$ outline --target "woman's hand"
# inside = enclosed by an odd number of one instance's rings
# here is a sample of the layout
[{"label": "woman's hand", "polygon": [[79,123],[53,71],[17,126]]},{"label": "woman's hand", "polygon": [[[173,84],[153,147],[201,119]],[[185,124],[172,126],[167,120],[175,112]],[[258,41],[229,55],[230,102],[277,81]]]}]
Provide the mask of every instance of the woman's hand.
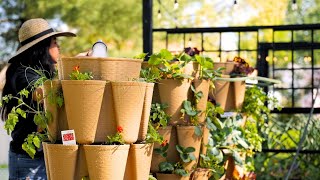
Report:
[{"label": "woman's hand", "polygon": [[87,56],[92,56],[92,50],[91,49],[85,52],[80,53],[77,55],[76,56],[76,57]]}]

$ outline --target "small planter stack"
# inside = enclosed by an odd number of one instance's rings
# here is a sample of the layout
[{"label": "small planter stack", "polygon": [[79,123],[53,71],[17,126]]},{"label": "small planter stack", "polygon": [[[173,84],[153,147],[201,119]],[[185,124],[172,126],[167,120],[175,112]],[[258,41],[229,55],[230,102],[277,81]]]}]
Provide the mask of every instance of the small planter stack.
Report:
[{"label": "small planter stack", "polygon": [[[220,80],[218,80],[214,82],[215,89],[211,90],[210,93],[210,98],[214,99],[226,112],[230,111],[234,111],[238,109],[241,109],[244,99],[245,91],[245,81],[237,81],[233,82]],[[230,74],[233,70],[236,64],[235,62],[215,62],[214,65],[214,69],[223,68],[221,67],[225,68],[222,72],[222,78],[230,78]]]},{"label": "small planter stack", "polygon": [[[203,96],[195,107],[202,112],[199,116],[199,123],[203,133],[206,128],[204,123],[206,107],[209,91],[209,87],[210,81],[199,79],[199,64],[196,62],[189,62],[183,69],[183,73],[190,75],[194,78],[193,80],[183,79],[163,79],[158,82],[158,90],[154,91],[159,93],[157,98],[162,104],[167,103],[168,107],[165,111],[171,118],[168,127],[159,129],[159,132],[169,144],[169,146],[166,158],[156,154],[153,155],[152,162],[151,172],[156,174],[158,180],[167,180],[190,179],[190,176],[185,177],[174,174],[163,174],[159,172],[158,164],[161,162],[167,161],[173,163],[182,162],[182,165],[190,174],[195,171],[199,160],[202,142],[204,134],[197,136],[195,132],[196,127],[189,122],[189,118],[186,114],[184,118],[181,112],[183,101],[188,99],[190,102],[193,97],[193,93],[191,90],[191,85],[195,86],[196,92],[203,91]],[[179,145],[185,148],[188,147],[194,147],[195,151],[194,153],[196,160],[184,164],[180,159],[179,154],[176,149],[176,145]],[[156,144],[155,148],[159,146]]]},{"label": "small planter stack", "polygon": [[[229,81],[218,80],[214,82],[215,87],[216,88],[212,90],[209,96],[212,99],[223,108],[225,112],[235,112],[240,109],[241,109],[244,101],[246,86],[245,81],[232,81],[234,82]],[[220,179],[232,179],[235,168],[235,161],[232,156],[232,153],[227,153],[224,150],[224,154],[227,156],[225,164],[225,175]],[[222,78],[230,78],[230,74],[234,69],[237,63],[235,62],[216,62],[214,68],[217,69],[220,67],[224,67],[226,69],[222,71]],[[241,122],[241,126],[244,127],[245,126],[246,116],[242,113],[243,121]]]},{"label": "small planter stack", "polygon": [[[82,57],[78,58],[64,58],[58,62],[59,74],[59,80],[47,82],[44,86],[45,95],[55,92],[62,87],[65,107],[59,107],[46,101],[45,104],[46,110],[51,112],[53,116],[53,120],[49,125],[49,130],[52,135],[52,140],[61,140],[60,130],[74,129],[77,143],[77,145],[65,145],[48,143],[44,143],[45,156],[48,179],[80,179],[85,176],[89,176],[91,180],[138,179],[148,179],[151,163],[153,144],[133,144],[137,142],[143,142],[146,137],[154,84],[142,82],[134,81],[139,78],[142,60],[121,58],[103,58]],[[122,135],[126,145],[101,145],[106,141],[107,137],[115,134],[120,125],[123,130]],[[92,72],[94,76],[94,80],[70,80],[69,75],[77,65],[81,72]],[[63,158],[64,165],[60,166]]]}]

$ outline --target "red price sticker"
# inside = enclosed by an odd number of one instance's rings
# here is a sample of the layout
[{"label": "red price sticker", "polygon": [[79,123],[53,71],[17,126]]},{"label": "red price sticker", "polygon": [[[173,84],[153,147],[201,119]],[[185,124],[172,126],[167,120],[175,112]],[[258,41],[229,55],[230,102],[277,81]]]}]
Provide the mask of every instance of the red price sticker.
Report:
[{"label": "red price sticker", "polygon": [[76,145],[76,141],[75,134],[74,130],[64,130],[66,131],[61,131],[62,139],[64,145]]},{"label": "red price sticker", "polygon": [[69,134],[64,134],[63,136],[63,140],[66,141],[74,140],[74,137],[72,133],[67,133]]}]

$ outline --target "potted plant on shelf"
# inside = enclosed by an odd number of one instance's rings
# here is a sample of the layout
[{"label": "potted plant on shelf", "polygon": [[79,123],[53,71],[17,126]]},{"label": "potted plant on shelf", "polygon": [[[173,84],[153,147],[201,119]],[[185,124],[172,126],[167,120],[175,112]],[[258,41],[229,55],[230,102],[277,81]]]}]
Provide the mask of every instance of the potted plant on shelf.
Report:
[{"label": "potted plant on shelf", "polygon": [[80,72],[80,66],[75,66],[72,73],[70,75],[70,80],[62,80],[62,86],[65,103],[68,124],[70,129],[74,129],[77,137],[76,139],[78,143],[83,144],[90,144],[94,142],[102,103],[103,96],[106,84],[106,81],[96,80],[92,80],[93,76],[91,72]]},{"label": "potted plant on shelf", "polygon": [[164,144],[167,141],[163,141],[163,137],[157,132],[150,122],[148,125],[148,131],[146,135],[146,139],[144,141],[131,144],[130,148],[127,162],[125,175],[124,179],[130,180],[131,179],[148,179],[151,167],[151,162],[154,152],[154,147],[153,149],[154,143]]},{"label": "potted plant on shelf", "polygon": [[[175,140],[172,136],[172,126],[168,126],[169,120],[170,122],[170,117],[165,111],[166,107],[167,109],[169,105],[165,104],[156,103],[151,105],[151,108],[149,120],[149,127],[148,131],[156,130],[162,137],[162,141],[161,139],[160,143],[155,143],[154,146],[154,152],[152,156],[151,171],[152,172],[157,172],[159,171],[158,166],[159,163],[166,160],[164,156],[162,156],[158,149],[167,144],[172,142],[172,145]],[[178,156],[175,150],[175,147],[168,144],[168,149],[170,156],[176,157]],[[176,159],[178,158],[174,158],[172,159]]]},{"label": "potted plant on shelf", "polygon": [[122,136],[123,131],[123,127],[117,126],[117,132],[112,136],[108,136],[106,142],[102,144],[98,145],[84,145],[85,155],[87,163],[89,174],[90,179],[104,180],[105,179],[123,179],[124,177],[130,145],[126,144]]},{"label": "potted plant on shelf", "polygon": [[224,114],[224,110],[219,106],[215,106],[212,102],[208,101],[207,103],[206,112],[206,124],[204,128],[202,141],[201,146],[201,154],[206,154],[209,141],[210,131],[214,132],[213,133],[218,129],[222,129],[223,124],[222,123],[219,118]]},{"label": "potted plant on shelf", "polygon": [[166,113],[171,116],[171,120],[170,120],[169,124],[174,125],[184,123],[180,121],[181,113],[180,113],[182,102],[188,98],[189,88],[190,88],[192,76],[184,74],[184,68],[187,62],[188,61],[179,61],[187,56],[181,55],[176,57],[171,54],[167,49],[163,49],[158,53],[152,54],[149,59],[148,63],[151,67],[151,68],[155,69],[160,72],[161,76],[161,80],[159,80],[158,89],[159,87],[159,94],[161,103],[167,103],[169,107],[166,109]]},{"label": "potted plant on shelf", "polygon": [[[252,73],[255,69],[250,66],[243,58],[239,57],[234,57],[233,61],[237,63],[236,64],[233,70],[230,74],[230,75],[232,78],[237,77],[245,77]],[[245,89],[246,89],[245,85],[245,81],[237,81],[233,82],[233,89],[234,97],[235,109],[241,109],[244,99],[245,93]]]},{"label": "potted plant on shelf", "polygon": [[[193,153],[196,150],[192,147],[189,147],[185,148],[178,145],[177,144],[176,149],[179,153],[179,158],[180,156],[181,161],[174,163],[166,161],[160,163],[159,166],[159,173],[156,174],[158,180],[168,180],[166,179],[175,180],[180,180],[189,179],[190,177],[190,172],[188,171],[192,171],[192,163],[190,167],[190,163],[194,160],[195,160],[195,157]],[[166,155],[166,153],[163,154]],[[164,151],[165,153],[165,148]]]},{"label": "potted plant on shelf", "polygon": [[193,166],[196,165],[199,159],[201,144],[201,140],[202,142],[204,123],[199,123],[199,118],[200,110],[197,110],[196,106],[197,102],[201,97],[202,99],[202,92],[196,92],[192,85],[191,87],[192,91],[194,92],[193,95],[192,101],[186,100],[183,103],[183,107],[181,111],[183,115],[187,121],[185,125],[179,125],[175,128],[177,128],[177,134],[178,142],[177,144],[184,147],[193,147],[195,150],[194,154],[195,158],[190,164]]},{"label": "potted plant on shelf", "polygon": [[210,144],[207,152],[205,153],[207,154],[201,154],[201,155],[198,167],[194,172],[192,175],[192,179],[204,180],[208,180],[209,178],[215,180],[219,180],[221,176],[224,172],[224,168],[222,164],[221,164],[223,161],[223,154],[221,150],[215,147]]}]

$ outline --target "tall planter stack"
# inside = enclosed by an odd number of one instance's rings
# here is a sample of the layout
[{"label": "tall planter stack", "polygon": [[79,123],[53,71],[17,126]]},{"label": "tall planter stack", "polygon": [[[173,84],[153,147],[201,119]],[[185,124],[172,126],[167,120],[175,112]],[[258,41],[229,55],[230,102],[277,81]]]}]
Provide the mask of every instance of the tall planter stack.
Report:
[{"label": "tall planter stack", "polygon": [[[47,100],[45,103],[45,109],[53,114],[53,121],[50,125],[50,130],[54,139],[61,140],[60,130],[74,129],[77,145],[67,145],[44,143],[45,159],[48,179],[75,179],[79,180],[88,175],[90,179],[100,180],[117,179],[147,179],[149,175],[151,163],[153,144],[135,144],[138,140],[141,142],[145,141],[154,85],[153,83],[138,82],[142,60],[137,59],[113,58],[73,57],[62,58],[58,63],[59,80],[44,83],[45,95],[49,94],[51,89],[55,91],[62,86],[65,105],[65,113],[59,109],[56,105],[51,106]],[[117,126],[121,126],[123,130],[122,135],[125,141],[126,145],[103,145],[108,136],[114,135],[117,131]],[[63,166],[64,171],[60,170],[57,174],[52,171],[62,168],[60,160],[60,168],[58,163],[53,163],[54,157],[52,147],[62,148],[60,152],[61,159],[75,161],[74,165],[65,164],[69,169]],[[80,72],[92,72],[93,76],[93,80],[70,80],[69,76],[76,66],[80,67]],[[144,170],[135,168],[139,164],[143,165]],[[61,116],[66,116],[63,123],[60,123]],[[60,127],[67,123],[68,127]],[[127,162],[132,165],[127,166]]]},{"label": "tall planter stack", "polygon": [[[152,160],[151,172],[156,173],[158,180],[165,179],[190,179],[190,176],[184,177],[173,174],[161,174],[158,168],[159,163],[166,161],[173,163],[181,162],[178,151],[176,149],[176,145],[179,145],[185,148],[188,147],[194,147],[195,151],[194,153],[196,160],[186,163],[182,163],[183,167],[191,174],[195,170],[199,160],[202,138],[202,136],[197,136],[195,132],[195,127],[187,120],[191,118],[182,116],[181,110],[183,106],[183,101],[187,100],[191,101],[194,95],[191,89],[191,85],[195,86],[196,92],[202,91],[203,95],[195,108],[203,112],[198,116],[202,131],[204,126],[206,105],[209,94],[209,87],[210,81],[206,80],[199,80],[199,64],[196,62],[189,62],[182,71],[186,74],[190,75],[194,78],[193,80],[183,79],[163,79],[158,82],[158,87],[160,103],[164,104],[164,103],[168,104],[168,108],[164,110],[171,118],[169,125],[172,126],[170,134],[170,137],[164,136],[164,140],[168,140],[169,146],[166,159],[157,154],[154,154]],[[164,135],[162,129],[158,132],[163,135]],[[155,145],[155,147],[159,147],[159,145]]]}]

